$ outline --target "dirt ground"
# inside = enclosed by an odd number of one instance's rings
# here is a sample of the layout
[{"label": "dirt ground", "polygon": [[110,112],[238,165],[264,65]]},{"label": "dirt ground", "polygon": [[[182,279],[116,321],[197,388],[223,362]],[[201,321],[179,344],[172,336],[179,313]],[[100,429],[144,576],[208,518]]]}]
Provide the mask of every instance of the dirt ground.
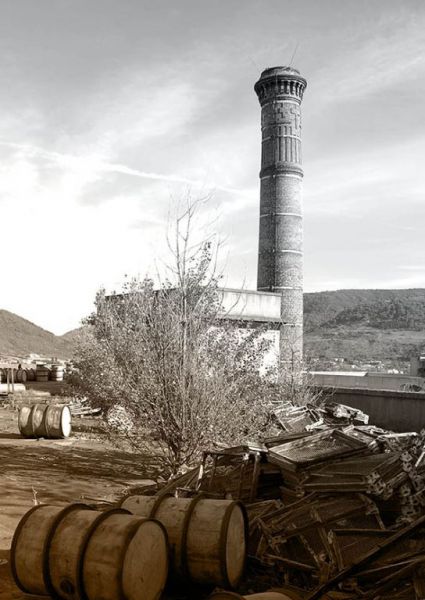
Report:
[{"label": "dirt ground", "polygon": [[143,456],[118,450],[101,435],[87,432],[87,419],[74,419],[74,431],[71,437],[65,440],[35,440],[22,438],[17,427],[18,412],[7,408],[0,408],[0,600],[26,598],[14,586],[10,578],[9,569],[9,550],[14,531],[21,517],[38,502],[61,505],[73,502],[102,503],[115,503],[128,492],[130,488],[137,488],[155,481],[159,474],[153,460]]}]

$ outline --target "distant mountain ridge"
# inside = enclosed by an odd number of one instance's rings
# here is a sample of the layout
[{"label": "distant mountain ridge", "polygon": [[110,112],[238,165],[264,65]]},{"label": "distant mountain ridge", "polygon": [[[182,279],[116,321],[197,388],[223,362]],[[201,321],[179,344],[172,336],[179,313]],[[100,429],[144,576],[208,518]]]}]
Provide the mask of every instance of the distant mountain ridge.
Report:
[{"label": "distant mountain ridge", "polygon": [[320,356],[328,358],[340,357],[352,360],[368,360],[377,359],[408,360],[411,356],[425,351],[425,288],[401,290],[344,290],[310,293],[304,295],[305,352],[307,356]]},{"label": "distant mountain ridge", "polygon": [[71,358],[73,351],[73,342],[66,337],[70,334],[63,336],[56,336],[52,333],[17,315],[6,310],[0,310],[0,354],[5,356],[24,357],[32,353],[48,357],[55,357],[63,359]]},{"label": "distant mountain ridge", "polygon": [[[403,325],[406,318],[413,319],[425,329],[425,288],[406,290],[343,290],[308,293],[304,294],[304,313],[306,329],[313,329],[317,326],[323,326],[327,324],[342,324],[343,322],[352,323],[372,316],[379,319],[376,323],[379,329],[391,315],[403,319]],[[380,317],[380,311],[384,311]]]},{"label": "distant mountain ridge", "polygon": [[[304,315],[305,337],[304,344],[306,356],[331,358],[342,357],[351,360],[369,360],[376,359],[407,360],[413,355],[425,351],[425,288],[405,290],[344,290],[308,293],[304,294]],[[0,354],[21,357],[34,353],[44,356],[55,356],[59,358],[71,358],[80,329],[76,329],[61,336],[56,336],[25,319],[5,310],[0,310]]]}]

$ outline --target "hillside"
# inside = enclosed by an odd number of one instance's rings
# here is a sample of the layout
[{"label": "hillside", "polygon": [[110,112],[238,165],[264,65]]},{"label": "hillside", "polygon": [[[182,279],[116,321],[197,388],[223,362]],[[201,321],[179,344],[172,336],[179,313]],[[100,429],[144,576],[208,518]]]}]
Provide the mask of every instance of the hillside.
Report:
[{"label": "hillside", "polygon": [[[343,290],[328,292],[310,293],[304,294],[305,350],[306,357],[341,358],[352,360],[408,360],[413,355],[425,350],[425,289],[413,289],[409,290]],[[12,313],[5,310],[0,310],[0,355],[23,356],[33,353],[61,358],[70,358],[80,330],[76,329],[59,337]]]},{"label": "hillside", "polygon": [[76,344],[82,330],[82,328],[78,328],[70,331],[61,336],[59,339],[66,343],[68,345],[72,347]]},{"label": "hillside", "polygon": [[57,336],[41,328],[29,321],[15,314],[5,310],[0,310],[0,354],[6,356],[23,357],[31,353],[49,357],[68,358],[72,357],[72,343],[68,340],[66,336]]},{"label": "hillside", "polygon": [[304,295],[305,347],[306,354],[310,356],[322,356],[327,358],[340,357],[361,360],[382,359],[406,360],[425,349],[425,289],[413,289],[409,290],[342,290],[331,292],[312,293]]}]

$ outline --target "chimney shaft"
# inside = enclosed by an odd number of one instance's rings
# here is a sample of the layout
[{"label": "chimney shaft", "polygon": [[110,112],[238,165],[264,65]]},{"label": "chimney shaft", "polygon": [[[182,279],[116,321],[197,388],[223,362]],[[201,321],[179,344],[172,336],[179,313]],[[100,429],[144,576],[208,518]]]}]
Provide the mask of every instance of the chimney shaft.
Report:
[{"label": "chimney shaft", "polygon": [[276,67],[264,70],[255,88],[261,107],[261,121],[262,139],[259,246],[257,290],[281,293],[281,308],[280,357],[282,370],[289,371],[297,370],[301,366],[303,347],[303,253],[302,186],[303,171],[301,165],[301,103],[306,83],[297,70],[289,67]]}]

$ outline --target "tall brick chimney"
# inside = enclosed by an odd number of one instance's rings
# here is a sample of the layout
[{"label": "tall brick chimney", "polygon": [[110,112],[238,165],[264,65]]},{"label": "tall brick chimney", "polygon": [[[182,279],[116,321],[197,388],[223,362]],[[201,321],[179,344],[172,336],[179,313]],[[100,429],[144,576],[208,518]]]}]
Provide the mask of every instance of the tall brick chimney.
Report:
[{"label": "tall brick chimney", "polygon": [[297,70],[290,67],[275,67],[264,70],[254,88],[261,106],[261,119],[262,141],[259,244],[257,290],[281,293],[281,308],[280,357],[282,371],[295,371],[301,366],[303,349],[303,234],[302,211],[302,185],[303,171],[301,165],[301,113],[300,106],[307,83]]}]

